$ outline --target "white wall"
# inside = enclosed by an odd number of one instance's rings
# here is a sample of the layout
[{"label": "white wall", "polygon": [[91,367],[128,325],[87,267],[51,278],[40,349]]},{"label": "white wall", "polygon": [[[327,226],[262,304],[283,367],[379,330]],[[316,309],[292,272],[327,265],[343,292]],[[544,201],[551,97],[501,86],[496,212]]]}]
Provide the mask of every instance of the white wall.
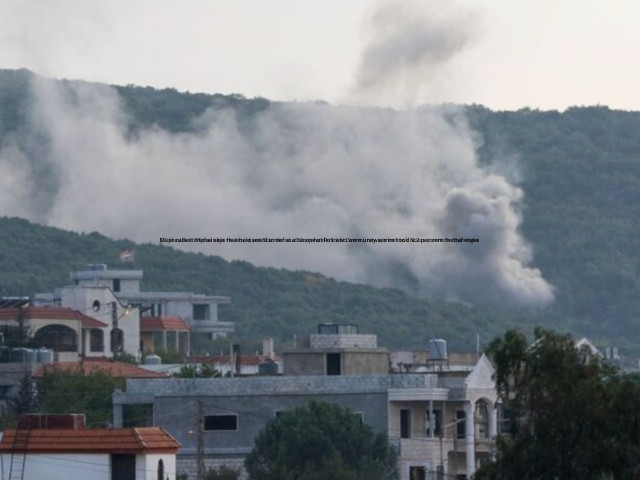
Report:
[{"label": "white wall", "polygon": [[[92,317],[109,325],[105,333],[105,355],[111,356],[110,345],[110,333],[112,326],[112,309],[111,302],[116,301],[116,314],[118,318],[118,327],[124,331],[124,351],[134,355],[138,355],[140,338],[139,329],[139,309],[130,309],[129,314],[125,316],[125,309],[113,294],[109,288],[103,287],[89,287],[75,286],[61,289],[61,306],[78,310]],[[93,306],[96,299],[100,304],[99,310],[95,311]],[[92,356],[97,354],[93,351]]]},{"label": "white wall", "polygon": [[[110,480],[111,475],[109,454],[68,454],[45,453],[41,454],[28,454],[26,459],[24,479],[33,480],[68,480],[72,479],[93,480]],[[3,452],[2,457],[3,478],[8,480],[10,471],[11,455]]]},{"label": "white wall", "polygon": [[172,480],[176,480],[176,459],[175,454],[148,454],[144,455],[136,455],[136,480],[158,480],[158,464],[160,459],[162,459],[164,464],[164,476],[163,480],[167,479]]}]

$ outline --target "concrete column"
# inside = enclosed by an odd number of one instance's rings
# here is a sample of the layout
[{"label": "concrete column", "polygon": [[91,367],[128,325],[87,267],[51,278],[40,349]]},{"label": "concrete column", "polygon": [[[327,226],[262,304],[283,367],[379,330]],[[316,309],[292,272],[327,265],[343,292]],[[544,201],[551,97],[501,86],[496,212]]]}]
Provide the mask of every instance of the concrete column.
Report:
[{"label": "concrete column", "polygon": [[471,478],[475,471],[475,438],[474,405],[470,402],[465,402],[464,408],[465,414],[465,436],[466,458],[466,471],[467,479],[471,479]]},{"label": "concrete column", "polygon": [[497,434],[497,408],[493,405],[488,405],[488,419],[489,423],[488,428],[489,437],[494,438]]}]

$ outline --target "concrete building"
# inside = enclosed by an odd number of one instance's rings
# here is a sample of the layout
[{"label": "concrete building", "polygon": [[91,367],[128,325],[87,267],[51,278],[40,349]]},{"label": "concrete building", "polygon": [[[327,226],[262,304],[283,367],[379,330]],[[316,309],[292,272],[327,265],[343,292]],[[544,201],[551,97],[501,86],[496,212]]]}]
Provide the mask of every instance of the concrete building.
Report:
[{"label": "concrete building", "polygon": [[12,479],[47,480],[66,480],[74,478],[86,480],[176,480],[176,453],[181,445],[164,430],[156,427],[109,429],[88,429],[84,427],[84,415],[29,415],[21,418],[19,428],[5,430],[0,443],[3,478]]},{"label": "concrete building", "polygon": [[[75,271],[70,274],[74,284],[57,289],[52,293],[41,293],[36,295],[33,301],[33,306],[48,307],[65,307],[82,312],[108,325],[109,332],[115,329],[121,329],[122,351],[138,356],[147,348],[141,342],[154,346],[161,345],[187,354],[189,348],[189,333],[201,333],[213,338],[226,335],[234,330],[233,322],[223,322],[218,320],[218,304],[230,303],[230,297],[198,294],[187,292],[140,292],[140,282],[144,276],[142,270],[109,270],[105,264],[92,264],[83,270]],[[105,354],[109,356],[114,352],[107,349]],[[141,326],[144,335],[141,339]]]},{"label": "concrete building", "polygon": [[233,322],[219,322],[218,315],[218,305],[230,303],[230,297],[199,294],[188,292],[146,292],[140,291],[140,283],[144,273],[140,270],[110,270],[103,264],[96,264],[84,270],[72,272],[71,277],[76,286],[86,287],[98,285],[109,288],[122,303],[136,307],[140,310],[140,317],[179,317],[186,322],[193,332],[205,333],[210,337],[225,336],[233,331]]},{"label": "concrete building", "polygon": [[[473,365],[450,365],[442,358],[420,365],[421,371],[390,373],[388,355],[381,361],[384,349],[378,349],[376,337],[338,328],[336,332],[322,327],[306,349],[300,347],[283,353],[285,376],[209,379],[135,379],[127,381],[127,391],[114,393],[114,426],[122,425],[125,410],[132,405],[146,405],[153,410],[153,423],[165,428],[183,444],[177,456],[177,470],[195,477],[198,453],[199,427],[203,423],[204,456],[207,467],[226,465],[242,467],[244,457],[253,447],[254,438],[269,420],[282,411],[306,404],[311,399],[328,401],[350,408],[375,430],[385,432],[398,450],[402,480],[423,480],[439,472],[459,478],[470,478],[482,460],[489,458],[492,438],[497,434],[496,397],[492,366],[485,356],[475,357]],[[339,358],[329,355],[340,354]]]}]

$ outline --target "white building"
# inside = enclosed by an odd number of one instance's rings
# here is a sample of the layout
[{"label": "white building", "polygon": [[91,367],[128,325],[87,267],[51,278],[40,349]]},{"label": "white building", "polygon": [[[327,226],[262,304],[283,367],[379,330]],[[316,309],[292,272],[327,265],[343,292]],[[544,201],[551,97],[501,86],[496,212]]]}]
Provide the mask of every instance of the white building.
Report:
[{"label": "white building", "polygon": [[[140,292],[140,283],[144,273],[140,270],[109,270],[105,264],[91,264],[86,269],[72,272],[70,277],[74,282],[73,286],[58,289],[52,294],[37,294],[34,300],[35,305],[43,305],[65,306],[79,310],[96,307],[98,312],[105,300],[97,294],[101,288],[104,292],[104,296],[112,296],[122,305],[133,308],[131,313],[140,317],[178,317],[185,321],[192,332],[204,333],[211,338],[225,336],[234,330],[233,322],[222,322],[218,320],[218,305],[230,303],[230,297],[199,294],[188,292]],[[129,343],[139,342],[139,338],[130,338]],[[140,349],[139,344],[136,344],[135,353]],[[133,351],[125,348],[129,352]]]},{"label": "white building", "polygon": [[37,480],[67,480],[71,479],[96,480],[176,480],[176,453],[180,447],[179,443],[163,429],[158,427],[107,429],[84,429],[83,416],[43,415],[29,415],[21,419],[19,429],[5,430],[0,445],[3,478]]}]

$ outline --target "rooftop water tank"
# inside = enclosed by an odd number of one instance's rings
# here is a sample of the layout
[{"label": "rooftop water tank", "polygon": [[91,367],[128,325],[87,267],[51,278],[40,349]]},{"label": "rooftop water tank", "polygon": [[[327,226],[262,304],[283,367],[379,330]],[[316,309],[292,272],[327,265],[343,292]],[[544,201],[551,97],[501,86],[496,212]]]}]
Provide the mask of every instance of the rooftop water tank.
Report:
[{"label": "rooftop water tank", "polygon": [[18,363],[30,363],[36,361],[36,354],[34,350],[22,347],[16,347],[11,350],[10,357],[11,362]]},{"label": "rooftop water tank", "polygon": [[54,359],[54,354],[52,350],[50,349],[42,348],[36,351],[36,358],[37,362],[42,363],[52,363]]},{"label": "rooftop water tank", "polygon": [[150,354],[145,357],[144,362],[145,365],[159,365],[163,362],[162,361],[161,357],[155,354]]},{"label": "rooftop water tank", "polygon": [[429,360],[447,360],[447,344],[446,340],[442,339],[430,339],[428,348],[429,352]]}]

